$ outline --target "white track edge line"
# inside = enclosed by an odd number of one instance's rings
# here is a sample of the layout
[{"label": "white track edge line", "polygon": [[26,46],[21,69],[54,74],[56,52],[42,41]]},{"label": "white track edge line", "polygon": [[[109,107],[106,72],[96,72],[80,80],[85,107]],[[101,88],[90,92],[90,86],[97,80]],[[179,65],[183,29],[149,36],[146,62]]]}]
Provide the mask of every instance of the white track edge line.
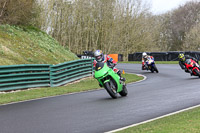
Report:
[{"label": "white track edge line", "polygon": [[125,127],[110,131],[104,133],[113,133],[119,131],[125,130],[125,129],[137,126],[143,124],[157,120],[163,118],[177,114],[183,112],[193,109],[198,108],[196,107],[200,107],[200,105],[195,105],[197,106],[194,106],[184,109],[171,113],[158,117],[156,117],[156,118],[145,121],[131,125]]}]

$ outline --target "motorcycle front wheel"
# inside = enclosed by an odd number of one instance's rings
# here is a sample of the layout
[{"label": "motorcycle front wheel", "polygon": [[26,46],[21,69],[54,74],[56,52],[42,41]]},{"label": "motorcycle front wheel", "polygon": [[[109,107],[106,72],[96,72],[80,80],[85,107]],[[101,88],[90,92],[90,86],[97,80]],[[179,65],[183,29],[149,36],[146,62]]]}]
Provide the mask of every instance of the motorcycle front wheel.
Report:
[{"label": "motorcycle front wheel", "polygon": [[105,88],[110,96],[114,99],[118,98],[117,97],[117,93],[116,88],[112,80],[109,81],[111,82],[106,82],[105,84]]},{"label": "motorcycle front wheel", "polygon": [[194,69],[194,73],[195,72],[197,76],[199,76],[200,79],[200,72],[196,69]]},{"label": "motorcycle front wheel", "polygon": [[123,88],[121,92],[118,93],[122,96],[127,96],[128,92],[126,86],[127,85],[123,85]]},{"label": "motorcycle front wheel", "polygon": [[154,66],[151,66],[150,69],[151,72],[154,73]]}]

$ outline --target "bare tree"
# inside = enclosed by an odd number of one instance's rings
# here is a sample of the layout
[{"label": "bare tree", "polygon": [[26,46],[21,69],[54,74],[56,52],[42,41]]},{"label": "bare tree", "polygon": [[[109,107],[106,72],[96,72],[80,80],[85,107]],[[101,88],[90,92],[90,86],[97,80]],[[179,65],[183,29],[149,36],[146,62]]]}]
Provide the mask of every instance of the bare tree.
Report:
[{"label": "bare tree", "polygon": [[200,35],[199,37],[200,31],[200,23],[199,23],[195,25],[194,25],[188,33],[187,31],[185,38],[183,46],[183,50],[186,51],[191,50],[195,51],[200,50]]},{"label": "bare tree", "polygon": [[167,39],[168,43],[169,50],[183,50],[183,45],[185,38],[187,32],[189,32],[192,26],[199,22],[200,18],[199,16],[200,12],[200,2],[199,2],[191,1],[193,2],[189,2],[184,5],[179,7],[179,8],[174,10],[169,16],[169,19],[166,19],[167,22],[165,26],[167,33],[165,34]]},{"label": "bare tree", "polygon": [[124,1],[118,0],[103,0],[99,1],[93,0],[76,0],[68,2],[64,1],[55,0],[51,0],[46,4],[42,4],[45,9],[42,15],[41,22],[41,27],[58,40],[62,45],[67,47],[75,53],[80,54],[84,50],[89,50],[102,49],[106,53],[119,53],[124,54],[127,58],[129,53],[140,51],[150,51],[156,48],[155,46],[157,42],[156,38],[159,34],[156,31],[159,27],[156,22],[154,17],[148,12],[149,8],[144,5],[141,0],[128,0]]},{"label": "bare tree", "polygon": [[35,19],[39,13],[39,8],[36,1],[34,0],[1,0],[0,3],[0,24],[4,24],[21,25],[36,25],[36,21]]}]

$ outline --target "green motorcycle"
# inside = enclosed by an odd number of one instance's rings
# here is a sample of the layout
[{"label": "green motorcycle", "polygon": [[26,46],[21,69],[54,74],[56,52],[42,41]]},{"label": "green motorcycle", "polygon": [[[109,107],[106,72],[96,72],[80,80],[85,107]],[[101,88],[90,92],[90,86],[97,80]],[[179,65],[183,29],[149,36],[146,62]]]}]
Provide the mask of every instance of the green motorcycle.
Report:
[{"label": "green motorcycle", "polygon": [[106,63],[99,62],[96,64],[94,77],[98,80],[100,86],[105,88],[109,94],[113,99],[116,99],[118,97],[118,93],[122,96],[127,96],[128,93],[125,82],[124,82],[120,80],[120,76],[115,72],[111,69],[113,68],[108,67]]}]

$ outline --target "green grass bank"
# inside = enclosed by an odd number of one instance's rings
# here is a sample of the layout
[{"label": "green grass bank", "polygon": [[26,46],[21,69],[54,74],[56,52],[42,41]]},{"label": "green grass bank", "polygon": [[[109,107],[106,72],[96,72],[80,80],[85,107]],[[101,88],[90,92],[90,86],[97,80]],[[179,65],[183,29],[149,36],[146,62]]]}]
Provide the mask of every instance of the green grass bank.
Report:
[{"label": "green grass bank", "polygon": [[71,52],[66,48],[62,46],[53,38],[44,32],[40,30],[33,27],[19,27],[7,25],[0,25],[0,65],[5,65],[26,64],[56,64],[77,59],[79,58],[75,55],[75,54]]}]

